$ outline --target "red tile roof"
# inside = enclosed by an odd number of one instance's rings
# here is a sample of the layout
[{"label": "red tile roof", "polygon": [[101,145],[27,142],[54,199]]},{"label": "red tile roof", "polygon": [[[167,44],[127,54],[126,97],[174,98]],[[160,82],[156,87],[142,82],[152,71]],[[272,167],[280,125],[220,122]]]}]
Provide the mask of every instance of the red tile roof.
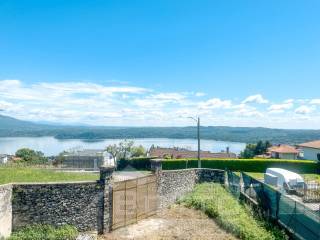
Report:
[{"label": "red tile roof", "polygon": [[318,141],[313,141],[304,143],[297,145],[300,147],[304,147],[311,148],[320,149],[320,140],[316,140]]},{"label": "red tile roof", "polygon": [[[163,148],[157,147],[155,148],[151,148],[149,152],[150,156],[150,157],[154,157],[165,158],[166,156],[172,158],[197,158],[199,152],[195,151],[191,151],[186,149],[172,148]],[[234,153],[228,152],[230,153],[224,152],[216,153],[212,153],[208,151],[201,151],[200,153],[200,157],[203,158],[237,158],[237,155]]]},{"label": "red tile roof", "polygon": [[295,147],[287,145],[281,145],[277,146],[273,146],[269,148],[269,152],[283,153],[287,153],[298,154],[299,152]]}]

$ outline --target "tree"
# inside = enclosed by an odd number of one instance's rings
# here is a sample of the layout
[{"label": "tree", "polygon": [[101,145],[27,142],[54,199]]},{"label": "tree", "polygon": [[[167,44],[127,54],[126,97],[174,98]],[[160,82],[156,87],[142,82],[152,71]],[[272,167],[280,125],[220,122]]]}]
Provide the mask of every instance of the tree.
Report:
[{"label": "tree", "polygon": [[53,165],[56,166],[63,163],[65,160],[65,154],[68,152],[64,151],[62,152],[57,156],[54,158]]},{"label": "tree", "polygon": [[117,164],[118,166],[120,162],[128,159],[132,155],[132,151],[134,143],[133,141],[126,140],[122,140],[119,144],[113,144],[109,145],[106,147],[106,151],[111,154]]},{"label": "tree", "polygon": [[145,148],[141,145],[137,146],[133,146],[131,149],[131,157],[139,157],[146,156],[146,152]]},{"label": "tree", "polygon": [[254,157],[255,155],[255,151],[256,145],[254,144],[247,144],[245,149],[240,154],[240,158],[246,159],[250,159]]},{"label": "tree", "polygon": [[17,150],[15,155],[17,156],[15,157],[19,157],[24,161],[30,163],[46,163],[48,160],[41,151],[35,151],[31,149],[27,148],[24,148]]},{"label": "tree", "polygon": [[134,141],[130,140],[126,140],[125,138],[125,140],[120,142],[119,145],[119,159],[123,159],[125,160],[129,158],[130,156],[131,158],[131,150],[134,144]]},{"label": "tree", "polygon": [[257,144],[247,144],[245,149],[240,154],[240,158],[249,159],[253,158],[257,155],[267,154],[268,148],[272,146],[270,142],[268,141],[262,142],[264,141],[258,141]]},{"label": "tree", "polygon": [[109,144],[106,148],[106,150],[110,155],[111,153],[111,155],[115,160],[119,154],[120,150],[117,144],[111,144],[110,146]]}]

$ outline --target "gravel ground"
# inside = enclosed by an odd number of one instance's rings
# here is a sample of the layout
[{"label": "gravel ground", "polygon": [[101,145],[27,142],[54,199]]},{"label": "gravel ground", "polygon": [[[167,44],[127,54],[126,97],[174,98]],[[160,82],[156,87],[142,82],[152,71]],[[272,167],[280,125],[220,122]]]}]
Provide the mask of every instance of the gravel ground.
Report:
[{"label": "gravel ground", "polygon": [[156,215],[147,219],[142,220],[135,224],[115,230],[111,233],[107,234],[100,238],[100,240],[141,240],[147,239],[150,240],[164,240],[162,239],[171,240],[175,239],[192,240],[190,239],[213,240],[236,239],[235,237],[221,229],[213,220],[208,218],[204,213],[193,209],[189,209],[179,205],[173,205],[171,208],[162,210]]}]

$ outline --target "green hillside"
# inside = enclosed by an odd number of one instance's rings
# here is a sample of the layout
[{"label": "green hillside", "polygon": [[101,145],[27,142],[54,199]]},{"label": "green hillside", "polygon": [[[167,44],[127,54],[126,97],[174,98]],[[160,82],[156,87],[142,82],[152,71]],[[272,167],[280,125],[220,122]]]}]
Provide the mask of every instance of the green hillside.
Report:
[{"label": "green hillside", "polygon": [[[85,126],[59,126],[40,124],[24,121],[9,117],[0,115],[0,137],[43,136],[53,136],[59,139],[84,139],[95,140],[107,138],[176,138],[180,139],[187,138],[196,138],[196,127],[111,127],[107,127],[99,126],[95,127]],[[207,139],[238,142],[253,143],[259,140],[268,140],[275,144],[278,143],[288,143],[293,144],[320,139],[320,130],[298,130],[278,129],[260,128],[238,127],[212,126],[204,127],[201,127],[201,139]]]}]

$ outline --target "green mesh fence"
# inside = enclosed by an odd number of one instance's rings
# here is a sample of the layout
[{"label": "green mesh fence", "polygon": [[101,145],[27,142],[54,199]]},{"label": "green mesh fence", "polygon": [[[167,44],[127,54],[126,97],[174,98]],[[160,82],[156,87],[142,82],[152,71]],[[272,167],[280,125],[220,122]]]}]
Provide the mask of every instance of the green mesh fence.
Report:
[{"label": "green mesh fence", "polygon": [[279,222],[285,226],[290,230],[297,236],[302,239],[311,240],[320,240],[320,215],[313,211],[307,208],[302,204],[284,195],[281,195],[279,203],[279,211],[278,218]]},{"label": "green mesh fence", "polygon": [[320,213],[307,208],[304,204],[297,201],[283,194],[282,194],[272,187],[242,172],[243,188],[243,192],[248,196],[257,202],[259,206],[264,212],[268,217],[271,217],[277,220],[285,227],[293,233],[298,239],[313,240],[320,240]]},{"label": "green mesh fence", "polygon": [[227,171],[228,187],[231,193],[236,197],[240,197],[240,176],[235,173],[231,171]]},{"label": "green mesh fence", "polygon": [[263,210],[268,217],[277,218],[278,208],[278,204],[280,196],[280,193],[270,186],[258,180],[253,178],[245,173],[242,173],[243,185],[244,193],[251,198],[256,201]]}]

